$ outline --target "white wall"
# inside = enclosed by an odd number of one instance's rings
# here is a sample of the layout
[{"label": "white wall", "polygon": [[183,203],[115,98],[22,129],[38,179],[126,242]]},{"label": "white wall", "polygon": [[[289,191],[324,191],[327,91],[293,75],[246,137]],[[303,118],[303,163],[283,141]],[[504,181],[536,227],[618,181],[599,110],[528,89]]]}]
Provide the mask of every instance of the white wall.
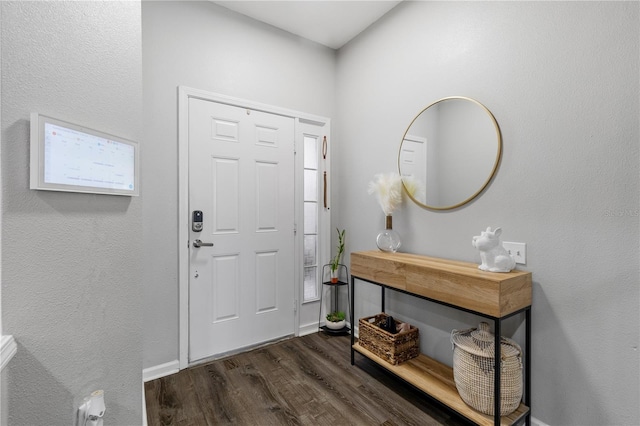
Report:
[{"label": "white wall", "polygon": [[[628,2],[403,2],[373,27],[339,51],[337,71],[338,138],[344,141],[332,166],[340,175],[339,213],[333,225],[348,230],[348,252],[375,248],[375,234],[383,225],[383,214],[374,198],[367,194],[367,185],[376,173],[396,170],[398,146],[408,123],[423,107],[444,96],[461,95],[479,99],[493,112],[501,128],[504,141],[503,160],[493,183],[475,202],[451,212],[432,212],[407,203],[395,216],[393,226],[404,238],[403,251],[476,262],[480,259],[471,245],[472,237],[488,226],[502,226],[504,240],[527,242],[527,265],[522,268],[533,272],[533,416],[552,425],[629,425],[638,423],[639,377],[639,193],[639,3]],[[479,319],[405,297],[390,300],[391,309],[420,325],[424,349],[451,363],[450,329],[476,325]],[[360,283],[355,290],[368,301],[358,300],[358,316],[371,315],[379,294]]]},{"label": "white wall", "polygon": [[105,424],[141,424],[142,341],[141,330],[141,210],[142,198],[35,191],[29,190],[29,113],[35,111],[135,140],[141,141],[142,101],[141,15],[140,2],[6,2],[1,2],[2,117],[2,324],[4,333],[15,335],[19,351],[3,373],[9,395],[3,392],[3,413],[11,425],[72,425],[76,407],[93,390],[104,389],[106,404]]},{"label": "white wall", "polygon": [[[0,370],[0,424],[6,424],[6,409],[2,409],[5,404],[5,398],[2,397],[2,388],[6,386],[6,382],[3,378],[2,370]],[[0,336],[2,336],[2,300],[1,296],[2,278],[2,266],[1,243],[0,245]],[[2,191],[0,191],[0,241],[2,241]],[[0,41],[0,83],[2,80],[2,63],[1,59],[2,55],[2,44]],[[2,186],[2,178],[1,176],[2,168],[1,164],[2,154],[0,149],[0,189]],[[2,10],[0,7],[0,35],[2,32]],[[0,124],[2,121],[2,110],[0,106]],[[0,131],[0,147],[2,146],[2,134]],[[2,96],[1,83],[0,86],[0,101],[1,103]]]},{"label": "white wall", "polygon": [[[178,360],[178,341],[177,198],[178,194],[177,161],[177,87],[181,85],[325,117],[334,116],[334,98],[335,54],[333,50],[299,38],[270,26],[262,24],[209,2],[145,2],[142,7],[144,87],[144,122],[146,147],[149,154],[143,157],[143,176],[142,187],[145,192],[143,233],[144,245],[144,367],[149,368]],[[319,314],[314,308],[312,320]]]}]

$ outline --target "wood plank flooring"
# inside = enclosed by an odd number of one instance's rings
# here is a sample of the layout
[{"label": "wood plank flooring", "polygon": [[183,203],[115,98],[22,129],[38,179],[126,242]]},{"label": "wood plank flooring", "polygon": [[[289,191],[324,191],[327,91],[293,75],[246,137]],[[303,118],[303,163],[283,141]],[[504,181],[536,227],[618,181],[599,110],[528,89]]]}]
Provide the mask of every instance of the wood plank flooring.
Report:
[{"label": "wood plank flooring", "polygon": [[322,332],[283,341],[244,353],[187,369],[180,372],[145,384],[148,426],[171,425],[247,425],[252,426],[285,425],[381,425],[385,426],[404,425],[464,425],[465,421],[441,409],[422,394],[394,377],[372,362],[356,353],[356,366],[350,366],[350,336],[328,336]]}]

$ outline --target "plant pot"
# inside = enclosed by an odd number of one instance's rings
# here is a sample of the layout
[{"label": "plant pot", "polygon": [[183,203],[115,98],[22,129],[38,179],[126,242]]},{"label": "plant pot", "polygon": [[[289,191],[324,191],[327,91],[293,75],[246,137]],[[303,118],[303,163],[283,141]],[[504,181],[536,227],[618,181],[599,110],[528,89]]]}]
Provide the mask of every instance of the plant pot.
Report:
[{"label": "plant pot", "polygon": [[346,320],[342,320],[337,322],[326,321],[325,325],[328,329],[335,330],[339,330],[345,327],[346,325]]},{"label": "plant pot", "polygon": [[330,279],[332,284],[333,282],[334,284],[338,282],[338,270],[331,270]]}]

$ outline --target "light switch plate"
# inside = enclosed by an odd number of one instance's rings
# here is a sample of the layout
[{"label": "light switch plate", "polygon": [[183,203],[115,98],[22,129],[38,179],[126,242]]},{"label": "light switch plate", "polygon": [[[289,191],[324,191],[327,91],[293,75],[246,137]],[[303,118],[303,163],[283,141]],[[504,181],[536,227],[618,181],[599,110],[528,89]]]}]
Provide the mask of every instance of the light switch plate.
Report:
[{"label": "light switch plate", "polygon": [[526,243],[510,242],[503,242],[503,246],[507,251],[515,260],[517,264],[526,264]]}]

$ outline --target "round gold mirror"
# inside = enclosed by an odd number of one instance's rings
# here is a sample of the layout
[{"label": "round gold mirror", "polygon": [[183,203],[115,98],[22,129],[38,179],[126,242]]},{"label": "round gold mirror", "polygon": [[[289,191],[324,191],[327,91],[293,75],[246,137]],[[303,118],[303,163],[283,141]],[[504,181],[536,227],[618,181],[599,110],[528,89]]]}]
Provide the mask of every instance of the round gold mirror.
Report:
[{"label": "round gold mirror", "polygon": [[463,97],[448,97],[439,100],[426,107],[413,119],[404,135],[400,148],[398,159],[399,173],[402,178],[405,190],[411,199],[424,208],[436,210],[444,210],[456,208],[469,202],[479,195],[490,182],[496,171],[501,157],[502,143],[500,130],[497,122],[491,112],[483,105],[474,99]]}]

